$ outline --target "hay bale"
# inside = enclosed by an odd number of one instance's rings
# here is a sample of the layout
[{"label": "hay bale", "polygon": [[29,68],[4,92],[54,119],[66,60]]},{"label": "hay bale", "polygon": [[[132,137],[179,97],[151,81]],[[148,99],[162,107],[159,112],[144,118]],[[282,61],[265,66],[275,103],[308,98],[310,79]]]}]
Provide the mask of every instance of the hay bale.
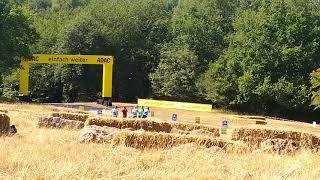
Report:
[{"label": "hay bale", "polygon": [[265,129],[255,129],[241,128],[239,129],[235,129],[232,134],[232,140],[239,140],[247,143],[251,145],[251,146],[260,147],[261,143],[261,142],[265,141],[269,139],[281,139],[295,142],[299,144],[298,147],[309,149],[319,148],[320,146],[320,138],[314,135],[306,133],[290,131],[277,130]]},{"label": "hay bale", "polygon": [[314,135],[306,133],[302,133],[301,136],[300,146],[303,148],[308,149],[319,149],[320,147],[320,138]]},{"label": "hay bale", "polygon": [[217,137],[219,137],[220,136],[219,129],[220,128],[208,126],[195,124],[179,123],[173,123],[171,124],[172,128],[175,128],[180,130],[189,131],[198,130],[200,129],[208,131],[212,133],[212,136]]},{"label": "hay bale", "polygon": [[59,117],[47,117],[45,118],[39,118],[38,125],[38,127],[53,128],[59,128],[76,129],[80,129],[84,127],[84,122],[71,120],[63,119]]},{"label": "hay bale", "polygon": [[216,134],[206,130],[202,129],[196,129],[191,131],[190,130],[190,134],[195,135],[204,135],[213,137],[217,137],[217,135]]},{"label": "hay bale", "polygon": [[195,136],[183,135],[164,133],[138,132],[134,132],[124,131],[119,133],[115,134],[111,141],[112,145],[123,145],[139,149],[164,149],[173,147],[178,145],[190,143],[194,143],[200,146],[203,146],[208,148],[213,146],[217,146],[221,148],[225,148],[227,144],[231,144],[225,140],[221,139],[214,139],[210,137],[200,136]]},{"label": "hay bale", "polygon": [[86,121],[86,125],[91,125],[104,126],[115,127],[120,129],[131,128],[134,130],[143,129],[147,131],[158,132],[174,133],[185,134],[189,134],[191,133],[187,131],[193,131],[194,134],[202,132],[207,132],[206,134],[214,137],[218,137],[220,136],[219,132],[219,128],[212,127],[201,125],[188,124],[176,123],[158,122],[154,121],[139,119],[133,119],[121,120],[114,118],[110,118],[92,117],[94,118],[90,118]]},{"label": "hay bale", "polygon": [[79,142],[84,143],[94,142],[97,143],[105,143],[110,142],[114,134],[115,133],[119,131],[120,129],[109,127],[104,127],[96,126],[92,125],[94,126],[85,126],[81,131],[79,138]]},{"label": "hay bale", "polygon": [[265,120],[266,118],[265,117],[257,116],[237,116],[240,118],[244,119],[248,119],[261,120]]},{"label": "hay bale", "polygon": [[299,148],[299,143],[291,140],[279,139],[267,139],[261,143],[261,147],[260,147],[263,152],[275,153],[282,154],[286,154],[296,152]]},{"label": "hay bale", "polygon": [[89,115],[87,114],[71,113],[52,113],[52,116],[55,117],[59,117],[59,118],[71,120],[84,122],[88,119]]},{"label": "hay bale", "polygon": [[9,116],[8,116],[5,114],[0,114],[0,136],[3,135],[7,134],[9,132],[10,126],[10,120]]},{"label": "hay bale", "polygon": [[267,121],[263,120],[258,120],[257,119],[256,124],[262,125],[266,125],[267,123]]},{"label": "hay bale", "polygon": [[143,120],[135,119],[121,120],[114,118],[100,118],[96,117],[94,118],[90,118],[86,121],[86,125],[90,125],[105,126],[114,127],[119,129],[123,129],[130,128],[134,130],[143,129],[147,131],[160,132],[170,132],[171,130],[171,126],[169,123],[163,122],[159,122]]},{"label": "hay bale", "polygon": [[190,131],[188,131],[180,130],[176,128],[172,128],[170,133],[179,134],[183,134],[187,135],[190,134]]}]

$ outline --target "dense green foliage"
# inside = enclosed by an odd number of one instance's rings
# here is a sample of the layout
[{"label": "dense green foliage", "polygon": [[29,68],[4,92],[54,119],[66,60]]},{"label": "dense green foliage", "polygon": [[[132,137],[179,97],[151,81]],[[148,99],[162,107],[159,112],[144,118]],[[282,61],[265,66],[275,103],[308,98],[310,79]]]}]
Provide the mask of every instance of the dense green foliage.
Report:
[{"label": "dense green foliage", "polygon": [[216,61],[209,66],[209,70],[205,73],[201,86],[206,97],[217,103],[221,103],[250,111],[264,112],[282,115],[292,112],[302,112],[307,111],[309,103],[309,75],[311,71],[320,65],[319,61],[320,41],[320,24],[319,15],[312,11],[310,2],[303,3],[279,0],[262,2],[258,8],[254,11],[250,10],[245,10],[238,15],[234,23],[235,32],[230,38],[230,44],[224,54]]},{"label": "dense green foliage", "polygon": [[[310,83],[310,73],[320,67],[320,1],[312,0],[202,0],[197,1],[189,0],[61,0],[9,0],[0,3],[1,12],[0,21],[0,59],[1,81],[0,94],[10,99],[16,98],[18,85],[18,76],[17,65],[21,56],[28,56],[32,53],[83,54],[113,55],[115,59],[113,83],[113,97],[125,101],[133,101],[137,97],[151,97],[184,101],[210,101],[216,105],[243,111],[284,116],[309,113],[313,108],[311,104],[319,108],[319,80],[317,72],[313,73]],[[41,102],[80,101],[94,100],[100,96],[102,68],[98,66],[76,65],[33,65],[31,71],[31,80],[30,95],[33,100]]]},{"label": "dense green foliage", "polygon": [[312,93],[312,105],[314,105],[316,109],[320,108],[320,69],[318,69],[318,70],[311,73]]},{"label": "dense green foliage", "polygon": [[28,15],[23,8],[17,6],[5,0],[1,0],[0,3],[0,70],[1,74],[8,72],[12,67],[12,66],[16,65],[19,60],[18,56],[29,56],[31,55],[30,51],[29,46],[37,40],[37,35],[35,30],[31,23]]}]

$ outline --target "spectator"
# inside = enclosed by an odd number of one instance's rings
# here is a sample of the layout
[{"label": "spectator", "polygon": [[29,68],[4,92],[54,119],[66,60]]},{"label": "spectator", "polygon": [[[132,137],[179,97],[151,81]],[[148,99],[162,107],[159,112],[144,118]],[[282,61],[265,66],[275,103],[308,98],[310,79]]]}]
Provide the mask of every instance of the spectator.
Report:
[{"label": "spectator", "polygon": [[113,117],[117,117],[118,115],[118,113],[117,106],[115,107],[113,107],[111,111],[112,118]]},{"label": "spectator", "polygon": [[149,114],[150,110],[149,111],[149,107],[145,108],[147,109],[144,109],[143,113],[142,118],[147,118]]},{"label": "spectator", "polygon": [[142,105],[141,109],[138,110],[138,118],[142,118],[144,111],[144,107]]},{"label": "spectator", "polygon": [[135,107],[133,107],[131,111],[131,116],[132,118],[136,118],[137,116],[137,108]]},{"label": "spectator", "polygon": [[127,111],[126,107],[124,107],[122,111],[123,117],[124,118],[128,117],[127,116],[128,109]]}]

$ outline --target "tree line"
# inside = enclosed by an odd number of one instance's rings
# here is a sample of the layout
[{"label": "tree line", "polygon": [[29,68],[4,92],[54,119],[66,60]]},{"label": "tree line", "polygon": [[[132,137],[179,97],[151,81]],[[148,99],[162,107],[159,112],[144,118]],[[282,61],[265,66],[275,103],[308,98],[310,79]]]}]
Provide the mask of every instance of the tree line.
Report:
[{"label": "tree line", "polygon": [[[33,54],[54,54],[113,55],[115,59],[113,82],[113,97],[122,101],[133,101],[137,97],[199,102],[211,102],[217,107],[222,107],[234,110],[287,117],[306,116],[319,112],[314,109],[320,106],[319,75],[320,59],[320,2],[316,0],[203,0],[196,1],[190,0],[19,0],[5,0],[0,2],[0,57],[1,83],[0,94],[8,100],[15,100],[18,94],[19,60],[20,56],[29,57]],[[82,65],[32,65],[30,73],[30,97],[36,102],[53,102],[92,101],[100,96],[102,67]]]}]

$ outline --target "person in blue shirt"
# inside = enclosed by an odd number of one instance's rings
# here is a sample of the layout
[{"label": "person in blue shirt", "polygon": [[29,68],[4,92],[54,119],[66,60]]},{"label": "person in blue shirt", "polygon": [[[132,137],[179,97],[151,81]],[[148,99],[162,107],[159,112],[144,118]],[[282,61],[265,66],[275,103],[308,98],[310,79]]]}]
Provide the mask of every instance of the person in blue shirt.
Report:
[{"label": "person in blue shirt", "polygon": [[142,118],[147,118],[150,112],[149,107],[148,107],[144,109],[143,113]]}]

